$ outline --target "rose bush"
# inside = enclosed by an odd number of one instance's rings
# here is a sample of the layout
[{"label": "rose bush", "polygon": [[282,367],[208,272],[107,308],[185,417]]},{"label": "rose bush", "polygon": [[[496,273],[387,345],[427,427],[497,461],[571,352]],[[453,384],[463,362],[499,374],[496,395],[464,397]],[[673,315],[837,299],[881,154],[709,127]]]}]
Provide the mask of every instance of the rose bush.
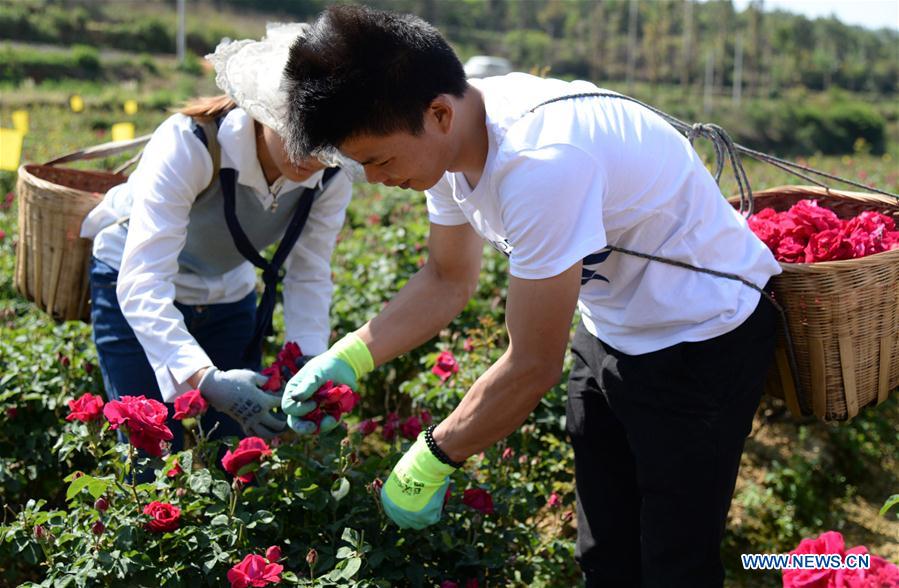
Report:
[{"label": "rose bush", "polygon": [[[7,239],[0,246],[0,319],[4,328],[0,351],[0,488],[8,513],[0,528],[0,576],[10,584],[94,586],[99,585],[229,586],[228,572],[251,554],[282,566],[281,585],[436,586],[445,581],[461,586],[509,585],[570,586],[579,582],[573,559],[573,462],[564,431],[564,386],[558,386],[543,398],[523,428],[498,445],[472,458],[463,470],[455,474],[441,525],[421,532],[399,530],[382,515],[377,497],[382,481],[409,442],[416,418],[425,427],[432,413],[437,421],[445,417],[472,383],[505,349],[503,305],[508,262],[487,248],[478,291],[455,322],[426,345],[382,367],[361,382],[359,402],[345,418],[346,426],[311,441],[287,436],[269,442],[271,453],[250,467],[255,480],[245,485],[223,469],[221,455],[237,451],[237,440],[206,442],[194,427],[187,439],[200,439],[183,452],[136,459],[136,468],[154,473],[152,481],[132,485],[128,476],[129,445],[119,445],[105,420],[67,421],[68,403],[88,393],[104,397],[89,326],[77,323],[57,325],[19,298],[11,284],[15,229],[6,223]],[[895,480],[887,456],[899,447],[895,431],[896,405],[891,401],[839,427],[802,426],[819,442],[814,457],[771,463],[757,494],[739,494],[734,501],[757,505],[729,533],[740,542],[741,551],[787,552],[801,537],[842,524],[841,494],[871,479]],[[353,202],[335,254],[334,339],[370,318],[428,255],[423,241],[428,226],[421,195],[365,187]],[[177,529],[159,533],[148,530],[144,508],[155,501],[180,509]],[[495,511],[487,516],[462,503],[466,489],[488,491]],[[285,352],[273,337],[266,348],[267,363],[303,362],[299,348]],[[442,350],[452,353],[459,369],[444,381],[432,371]],[[276,332],[283,332],[282,312],[275,312]],[[282,549],[277,561],[266,551],[274,544]],[[368,214],[380,215],[377,226],[369,225]],[[798,424],[788,438],[798,443]],[[763,521],[763,530],[748,526]]]},{"label": "rose bush", "polygon": [[[2,532],[40,571],[39,585],[107,583],[188,586],[228,582],[233,586],[261,586],[275,583],[359,586],[434,585],[454,576],[470,582],[506,582],[514,578],[532,579],[561,572],[574,577],[568,530],[545,534],[537,530],[542,521],[554,517],[525,486],[506,481],[526,474],[529,466],[502,460],[499,449],[474,458],[452,481],[463,492],[447,493],[446,515],[439,528],[417,532],[399,531],[380,511],[378,483],[411,442],[398,436],[389,443],[343,425],[331,433],[308,438],[284,437],[271,447],[259,438],[245,438],[229,447],[220,465],[200,461],[210,453],[197,447],[174,454],[139,458],[125,445],[112,444],[113,431],[95,430],[98,466],[88,473],[76,472],[67,476],[66,508],[50,508],[45,501],[31,501]],[[154,481],[138,485],[126,474],[133,467],[155,471]],[[172,566],[161,566],[154,553],[163,553]],[[121,421],[120,412],[110,411],[109,421]]]}]

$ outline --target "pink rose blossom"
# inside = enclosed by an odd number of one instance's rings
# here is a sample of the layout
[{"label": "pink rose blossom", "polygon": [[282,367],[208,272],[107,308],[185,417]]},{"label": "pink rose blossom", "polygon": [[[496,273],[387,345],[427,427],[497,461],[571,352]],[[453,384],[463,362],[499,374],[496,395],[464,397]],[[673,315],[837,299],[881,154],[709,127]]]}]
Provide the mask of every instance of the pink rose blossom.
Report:
[{"label": "pink rose blossom", "polygon": [[280,575],[284,568],[281,564],[271,563],[261,556],[256,554],[249,554],[240,562],[232,567],[227,574],[227,578],[232,588],[239,588],[260,587],[270,583],[275,585],[281,581]]},{"label": "pink rose blossom", "polygon": [[459,366],[452,352],[448,351],[442,351],[438,356],[436,362],[431,371],[440,378],[441,382],[446,382],[451,376],[459,371]]}]

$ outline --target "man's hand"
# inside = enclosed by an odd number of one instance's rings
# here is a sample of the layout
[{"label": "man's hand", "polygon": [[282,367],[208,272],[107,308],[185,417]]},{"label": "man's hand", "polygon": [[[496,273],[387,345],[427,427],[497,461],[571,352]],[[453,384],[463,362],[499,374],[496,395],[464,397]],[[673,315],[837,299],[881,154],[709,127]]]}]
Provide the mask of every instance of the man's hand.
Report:
[{"label": "man's hand", "polygon": [[[288,415],[288,424],[300,434],[308,434],[316,430],[315,424],[301,418],[316,409],[317,403],[312,398],[316,391],[329,380],[337,384],[345,384],[355,389],[358,379],[373,369],[373,361],[366,345],[355,333],[351,333],[333,345],[328,351],[309,360],[289,381],[281,401],[282,410]],[[327,415],[319,424],[319,430],[324,433],[336,427],[338,421]]]},{"label": "man's hand", "polygon": [[450,481],[449,477],[455,468],[440,461],[432,454],[425,441],[425,435],[423,432],[396,465],[381,490],[381,500],[386,514],[401,528],[421,529],[438,522],[441,516],[445,493]]},{"label": "man's hand", "polygon": [[280,404],[281,396],[267,393],[259,388],[267,382],[267,377],[250,370],[238,369],[222,371],[210,366],[206,371],[201,380],[198,387],[203,397],[218,410],[230,416],[240,424],[246,434],[266,438],[270,438],[284,430],[285,422],[275,416],[271,410]]}]

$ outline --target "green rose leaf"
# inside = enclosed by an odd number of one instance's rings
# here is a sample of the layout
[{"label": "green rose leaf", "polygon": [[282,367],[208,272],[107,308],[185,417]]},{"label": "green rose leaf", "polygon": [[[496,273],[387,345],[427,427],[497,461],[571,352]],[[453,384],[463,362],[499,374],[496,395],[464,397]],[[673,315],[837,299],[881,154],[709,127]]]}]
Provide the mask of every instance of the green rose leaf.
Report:
[{"label": "green rose leaf", "polygon": [[212,478],[208,470],[202,469],[191,474],[188,483],[189,488],[195,492],[200,493],[207,493],[209,490],[212,483]]}]

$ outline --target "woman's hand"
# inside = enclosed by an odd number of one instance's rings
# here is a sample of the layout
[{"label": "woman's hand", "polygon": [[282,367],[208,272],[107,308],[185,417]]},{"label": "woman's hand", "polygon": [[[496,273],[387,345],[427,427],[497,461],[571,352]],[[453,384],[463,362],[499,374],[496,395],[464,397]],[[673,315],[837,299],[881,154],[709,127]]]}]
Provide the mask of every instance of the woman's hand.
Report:
[{"label": "woman's hand", "polygon": [[199,386],[199,384],[206,372],[210,368],[204,367],[188,378],[187,383],[192,389],[197,389]]},{"label": "woman's hand", "polygon": [[267,382],[267,377],[250,370],[238,369],[223,371],[211,367],[207,368],[199,385],[200,392],[216,409],[230,416],[240,424],[246,434],[267,438],[271,438],[285,429],[286,425],[285,421],[278,418],[270,411],[281,403],[280,395],[270,394],[259,388]]}]

